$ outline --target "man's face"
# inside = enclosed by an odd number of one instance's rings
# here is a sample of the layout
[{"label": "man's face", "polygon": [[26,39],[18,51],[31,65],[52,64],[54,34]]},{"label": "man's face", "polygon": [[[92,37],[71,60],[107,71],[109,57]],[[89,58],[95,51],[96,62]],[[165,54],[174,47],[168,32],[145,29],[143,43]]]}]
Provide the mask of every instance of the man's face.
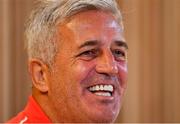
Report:
[{"label": "man's face", "polygon": [[124,39],[123,34],[122,27],[118,24],[116,20],[110,13],[93,10],[89,10],[91,11],[82,12],[73,16],[68,22],[66,22],[59,26],[59,31],[60,39],[58,43],[59,50],[55,58],[55,62],[52,68],[51,74],[48,94],[59,120],[69,122],[113,122],[116,118],[119,112],[125,87],[126,87],[127,71],[127,63],[126,58],[127,46]]}]

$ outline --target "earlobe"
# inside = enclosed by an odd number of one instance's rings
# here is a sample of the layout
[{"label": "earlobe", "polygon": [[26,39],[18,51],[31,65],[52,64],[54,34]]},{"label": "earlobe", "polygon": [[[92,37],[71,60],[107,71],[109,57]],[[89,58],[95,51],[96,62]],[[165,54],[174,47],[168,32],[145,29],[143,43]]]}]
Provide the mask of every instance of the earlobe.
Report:
[{"label": "earlobe", "polygon": [[48,79],[47,77],[48,73],[48,69],[47,65],[40,60],[36,59],[32,59],[30,60],[29,61],[29,71],[33,82],[33,86],[41,92],[44,93],[48,92]]}]

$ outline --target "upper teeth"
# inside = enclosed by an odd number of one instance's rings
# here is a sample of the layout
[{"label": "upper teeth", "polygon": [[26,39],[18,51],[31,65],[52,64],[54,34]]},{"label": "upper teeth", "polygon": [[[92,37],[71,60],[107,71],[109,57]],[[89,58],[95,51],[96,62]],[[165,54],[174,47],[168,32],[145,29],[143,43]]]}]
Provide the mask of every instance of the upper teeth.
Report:
[{"label": "upper teeth", "polygon": [[106,91],[113,92],[113,86],[111,85],[97,85],[90,87],[89,90],[92,91]]}]

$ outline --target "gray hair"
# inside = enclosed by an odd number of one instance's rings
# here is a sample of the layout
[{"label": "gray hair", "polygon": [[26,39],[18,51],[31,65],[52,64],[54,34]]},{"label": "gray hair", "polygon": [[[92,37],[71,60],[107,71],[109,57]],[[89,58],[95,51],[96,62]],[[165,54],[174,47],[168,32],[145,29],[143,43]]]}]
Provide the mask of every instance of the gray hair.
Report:
[{"label": "gray hair", "polygon": [[94,9],[106,11],[110,11],[122,26],[122,19],[120,11],[115,0],[39,0],[36,5],[29,18],[26,25],[26,29],[25,33],[27,44],[28,57],[31,58],[36,58],[41,60],[50,66],[53,62],[55,56],[58,50],[56,42],[58,40],[57,35],[57,25],[61,23],[64,20],[79,12]]}]

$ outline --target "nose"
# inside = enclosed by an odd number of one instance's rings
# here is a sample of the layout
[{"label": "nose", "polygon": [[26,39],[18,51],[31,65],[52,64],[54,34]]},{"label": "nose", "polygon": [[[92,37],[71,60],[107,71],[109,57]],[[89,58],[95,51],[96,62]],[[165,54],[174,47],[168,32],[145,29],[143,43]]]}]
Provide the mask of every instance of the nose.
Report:
[{"label": "nose", "polygon": [[96,66],[96,70],[98,73],[105,74],[110,76],[115,75],[118,73],[118,68],[117,63],[114,58],[114,57],[110,51],[108,52],[107,52],[101,55],[102,56],[98,58],[97,61]]}]

